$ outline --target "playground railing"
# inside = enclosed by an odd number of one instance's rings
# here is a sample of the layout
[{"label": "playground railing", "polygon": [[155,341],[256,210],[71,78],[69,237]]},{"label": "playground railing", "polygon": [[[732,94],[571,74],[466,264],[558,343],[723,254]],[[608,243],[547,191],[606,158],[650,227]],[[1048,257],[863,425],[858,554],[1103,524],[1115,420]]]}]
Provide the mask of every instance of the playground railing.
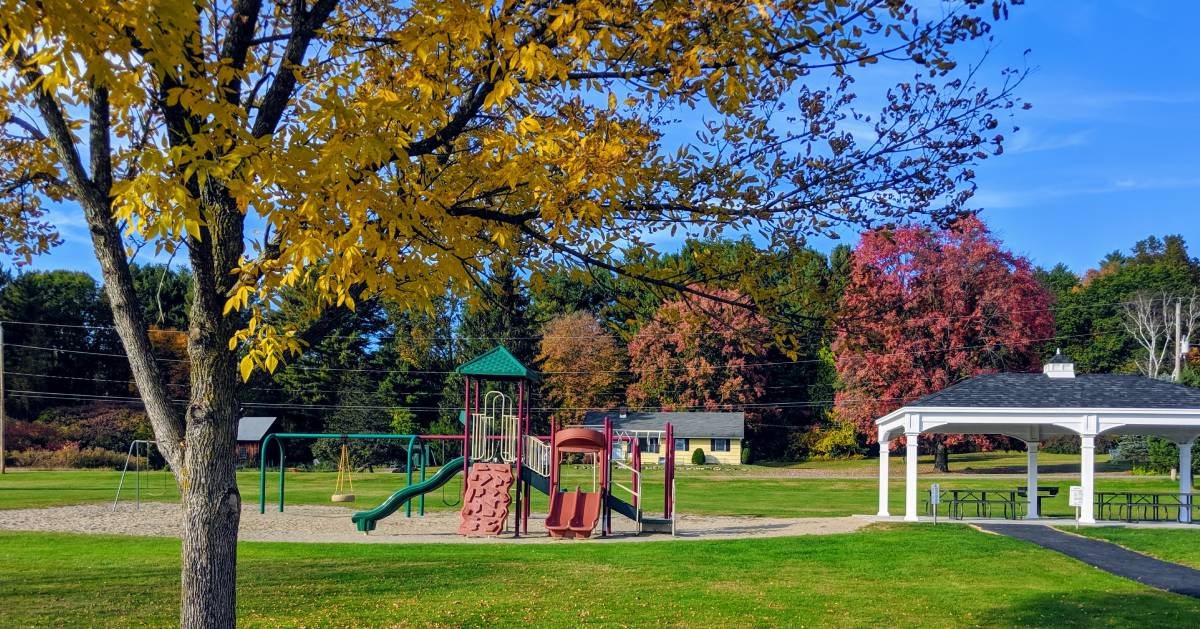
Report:
[{"label": "playground railing", "polygon": [[641,472],[632,465],[628,464],[618,458],[613,458],[612,460],[615,467],[629,471],[632,475],[632,481],[633,487],[628,487],[617,481],[611,480],[612,485],[629,493],[633,498],[631,502],[636,508],[635,513],[637,517],[635,521],[638,533],[641,533],[641,507],[642,501]]},{"label": "playground railing", "polygon": [[493,445],[490,439],[492,422],[490,416],[482,413],[473,413],[471,418],[470,435],[470,451],[472,460],[487,460],[492,458],[493,452]]},{"label": "playground railing", "polygon": [[525,465],[540,475],[545,477],[549,477],[551,472],[551,460],[552,452],[550,444],[545,442],[533,435],[525,435]]},{"label": "playground railing", "polygon": [[516,461],[518,457],[518,450],[519,420],[517,415],[503,415],[500,419],[501,424],[500,442],[498,443],[500,459],[507,463],[512,463]]}]

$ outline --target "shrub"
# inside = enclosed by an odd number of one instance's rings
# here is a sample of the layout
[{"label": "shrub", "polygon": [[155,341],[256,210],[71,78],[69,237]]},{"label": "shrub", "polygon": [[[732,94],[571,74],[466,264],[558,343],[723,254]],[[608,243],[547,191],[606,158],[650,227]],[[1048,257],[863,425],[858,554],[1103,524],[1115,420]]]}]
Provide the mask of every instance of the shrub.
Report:
[{"label": "shrub", "polygon": [[752,464],[753,459],[750,448],[743,441],[743,445],[740,454],[740,463],[744,465]]},{"label": "shrub", "polygon": [[[80,449],[78,443],[70,443],[58,450],[24,450],[10,453],[9,460],[14,467],[21,467],[47,469],[122,469],[127,455],[98,448]],[[145,458],[138,457],[138,463],[143,467],[148,466]],[[130,467],[134,465],[134,460],[130,458]]]},{"label": "shrub", "polygon": [[853,423],[842,421],[834,421],[828,426],[818,430],[818,437],[812,446],[811,453],[814,458],[825,460],[839,458],[860,458],[863,454],[864,448],[859,435]]},{"label": "shrub", "polygon": [[6,448],[11,451],[16,451],[38,449],[57,449],[63,446],[63,439],[60,431],[57,427],[42,423],[16,420],[8,422],[5,429],[5,436]]},{"label": "shrub", "polygon": [[[1125,436],[1120,438],[1113,453],[1113,461],[1129,463],[1135,472],[1150,474],[1167,474],[1171,469],[1179,467],[1178,448],[1176,444],[1167,440],[1156,437],[1134,436]],[[1200,470],[1200,457],[1193,456],[1193,472]]]},{"label": "shrub", "polygon": [[706,457],[704,452],[702,448],[696,448],[693,452],[691,457],[691,461],[693,465],[704,465],[706,462]]},{"label": "shrub", "polygon": [[49,408],[39,416],[38,423],[56,427],[65,440],[77,442],[82,449],[97,448],[116,452],[125,451],[134,439],[153,439],[148,420],[143,412],[118,405],[100,403],[88,405]]},{"label": "shrub", "polygon": [[[1080,454],[1080,438],[1076,435],[1055,435],[1044,438],[1041,443],[1041,452],[1057,454]],[[1097,436],[1095,442],[1096,452],[1106,452],[1118,442],[1108,435]]]}]

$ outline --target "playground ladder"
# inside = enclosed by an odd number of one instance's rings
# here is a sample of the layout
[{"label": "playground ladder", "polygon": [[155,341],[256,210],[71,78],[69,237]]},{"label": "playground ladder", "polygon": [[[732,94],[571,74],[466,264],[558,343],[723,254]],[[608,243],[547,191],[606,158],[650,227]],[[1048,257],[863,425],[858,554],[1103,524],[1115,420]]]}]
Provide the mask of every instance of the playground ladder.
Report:
[{"label": "playground ladder", "polygon": [[471,417],[471,427],[470,434],[471,440],[470,449],[472,461],[491,459],[493,454],[492,443],[490,439],[491,429],[491,418],[483,413],[473,413]]},{"label": "playground ladder", "polygon": [[501,437],[498,446],[499,456],[502,461],[508,463],[512,463],[517,461],[519,428],[519,418],[515,415],[504,415],[500,418],[501,428],[500,435]]}]

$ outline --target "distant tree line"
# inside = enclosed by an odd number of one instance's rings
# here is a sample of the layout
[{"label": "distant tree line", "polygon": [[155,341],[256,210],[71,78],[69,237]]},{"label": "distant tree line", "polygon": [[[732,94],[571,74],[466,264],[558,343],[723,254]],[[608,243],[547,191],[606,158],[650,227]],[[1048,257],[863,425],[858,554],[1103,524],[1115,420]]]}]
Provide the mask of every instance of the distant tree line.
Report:
[{"label": "distant tree line", "polygon": [[[675,254],[631,254],[641,273],[651,277],[694,277],[702,272],[705,290],[724,299],[719,303],[599,271],[562,270],[530,283],[502,260],[466,301],[444,294],[432,311],[371,299],[320,314],[300,293],[289,296],[271,315],[301,328],[305,351],[272,374],[255,373],[242,394],[243,415],[277,415],[282,431],[458,433],[463,384],[453,368],[498,344],[545,374],[533,400],[535,429],[545,432],[550,422],[577,423],[589,409],[746,410],[749,450],[756,459],[858,456],[872,451],[874,418],[905,402],[980,372],[1035,369],[1058,346],[1075,359],[1080,373],[1137,372],[1148,351],[1129,330],[1127,305],[1143,295],[1193,295],[1200,284],[1200,266],[1180,236],[1151,237],[1103,258],[1095,268],[1079,276],[1061,264],[1043,270],[1008,252],[977,218],[968,217],[943,230],[919,227],[868,232],[854,248],[840,244],[827,254],[808,247],[761,254],[749,240],[688,241]],[[150,435],[100,287],[90,275],[75,271],[0,272],[0,320],[4,321],[6,397],[10,451],[71,448],[122,450],[129,440]],[[186,272],[158,264],[132,268],[157,356],[163,362],[171,390],[184,399],[189,385],[184,328],[192,284]],[[354,458],[361,462],[398,461],[404,455],[394,443],[352,443]],[[1009,446],[1004,440],[975,438],[931,441],[942,462],[948,451]],[[340,443],[291,443],[289,457],[333,461]],[[1193,351],[1180,378],[1187,383],[1200,380],[1189,366],[1200,358]]]}]

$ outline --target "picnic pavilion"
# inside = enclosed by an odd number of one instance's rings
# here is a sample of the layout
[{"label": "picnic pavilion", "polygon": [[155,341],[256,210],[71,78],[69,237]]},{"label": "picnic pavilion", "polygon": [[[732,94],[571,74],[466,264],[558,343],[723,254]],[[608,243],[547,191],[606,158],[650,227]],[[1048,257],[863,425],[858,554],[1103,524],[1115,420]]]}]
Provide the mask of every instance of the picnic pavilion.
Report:
[{"label": "picnic pavilion", "polygon": [[1082,500],[1078,510],[1080,523],[1096,522],[1095,443],[1099,435],[1140,435],[1161,437],[1179,445],[1178,521],[1189,522],[1192,517],[1192,445],[1200,434],[1200,389],[1136,375],[1108,374],[1076,374],[1073,362],[1060,352],[1044,365],[1043,373],[1001,373],[976,376],[908,404],[877,420],[880,453],[879,516],[888,517],[889,450],[893,439],[906,437],[905,521],[918,521],[918,438],[924,434],[984,434],[1009,436],[1023,441],[1028,447],[1025,518],[1038,518],[1038,451],[1042,439],[1056,435],[1078,435],[1080,442]]}]

